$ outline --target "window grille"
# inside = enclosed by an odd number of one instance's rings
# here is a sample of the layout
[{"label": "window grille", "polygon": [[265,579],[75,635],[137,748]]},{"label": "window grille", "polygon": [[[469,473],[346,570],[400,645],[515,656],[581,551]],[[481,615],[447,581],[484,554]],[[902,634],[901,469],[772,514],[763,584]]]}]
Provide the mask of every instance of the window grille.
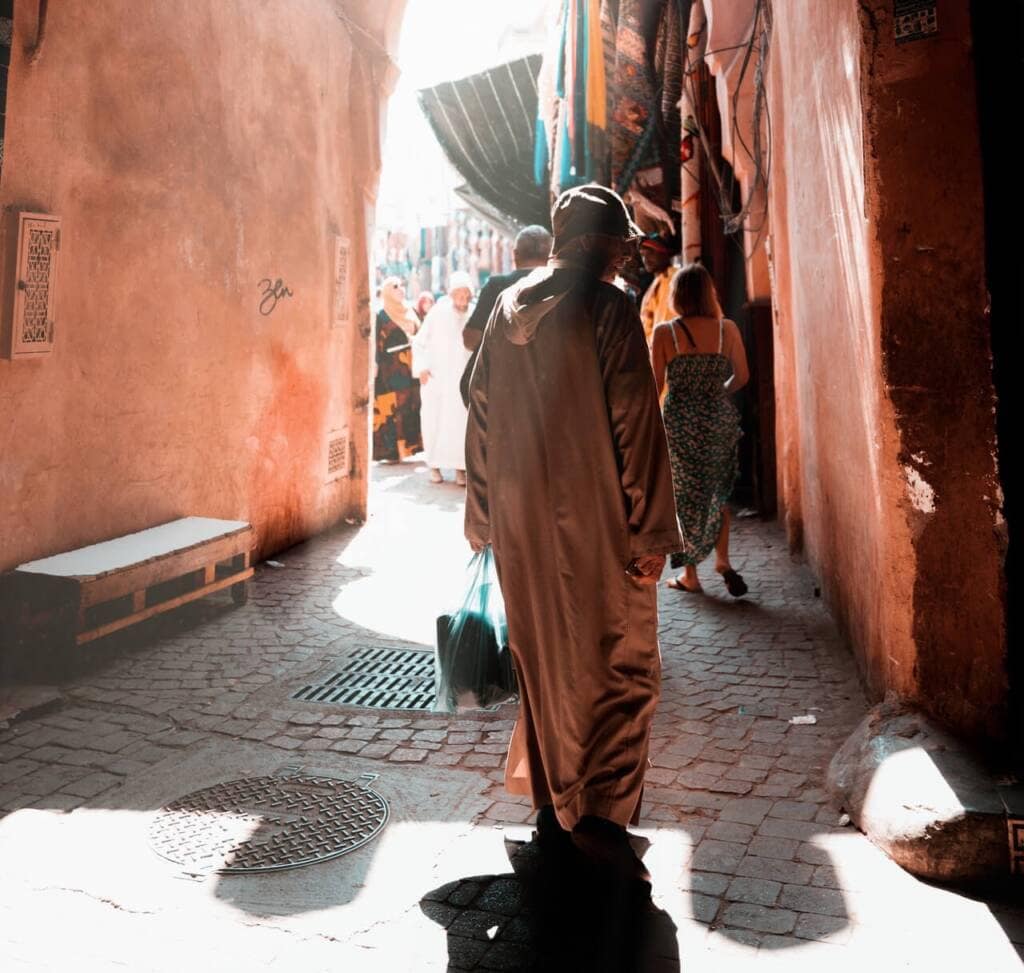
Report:
[{"label": "window grille", "polygon": [[347,430],[329,433],[328,441],[327,478],[328,482],[347,477],[350,471],[349,435]]},{"label": "window grille", "polygon": [[61,222],[58,216],[32,213],[20,213],[18,225],[17,263],[12,324],[12,357],[33,356],[47,353],[53,350],[58,261],[61,239]]}]

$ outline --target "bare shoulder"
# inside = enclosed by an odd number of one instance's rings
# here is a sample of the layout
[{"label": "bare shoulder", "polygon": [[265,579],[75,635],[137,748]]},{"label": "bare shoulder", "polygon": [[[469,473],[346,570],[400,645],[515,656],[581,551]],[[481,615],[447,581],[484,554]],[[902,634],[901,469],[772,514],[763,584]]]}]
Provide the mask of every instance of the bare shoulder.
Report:
[{"label": "bare shoulder", "polygon": [[724,318],[723,325],[725,338],[731,342],[738,342],[742,345],[742,335],[736,323],[732,319]]},{"label": "bare shoulder", "polygon": [[652,334],[652,343],[659,342],[671,341],[673,326],[673,321],[667,321],[657,324],[654,328]]}]

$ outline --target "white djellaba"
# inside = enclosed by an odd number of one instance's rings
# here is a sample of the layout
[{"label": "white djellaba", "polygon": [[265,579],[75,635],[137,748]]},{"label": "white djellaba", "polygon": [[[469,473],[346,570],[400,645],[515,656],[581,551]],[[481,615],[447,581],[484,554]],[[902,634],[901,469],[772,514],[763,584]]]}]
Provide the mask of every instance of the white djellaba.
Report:
[{"label": "white djellaba", "polygon": [[450,277],[448,293],[429,311],[413,341],[413,373],[418,379],[428,372],[427,380],[421,384],[421,424],[424,447],[424,461],[433,470],[452,470],[461,471],[465,469],[465,438],[467,411],[460,394],[459,383],[470,354],[463,344],[462,332],[470,313],[468,301],[465,310],[460,311],[452,296],[454,292],[464,289],[473,292],[470,276],[463,272],[453,272]]}]

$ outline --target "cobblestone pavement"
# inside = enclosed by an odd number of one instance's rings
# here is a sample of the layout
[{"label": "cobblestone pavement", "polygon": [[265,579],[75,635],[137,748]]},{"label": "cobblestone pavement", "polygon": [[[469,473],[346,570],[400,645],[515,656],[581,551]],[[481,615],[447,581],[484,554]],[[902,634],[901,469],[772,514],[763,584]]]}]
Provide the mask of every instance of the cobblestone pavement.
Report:
[{"label": "cobblestone pavement", "polygon": [[[664,686],[654,728],[641,834],[651,842],[647,855],[665,947],[645,956],[643,970],[860,969],[873,962],[885,970],[1024,969],[1024,910],[1009,897],[973,898],[915,881],[841,820],[822,787],[828,759],[868,708],[853,663],[819,599],[808,571],[792,562],[777,527],[739,518],[735,528],[736,563],[752,587],[747,599],[731,601],[717,579],[706,578],[706,596],[660,591]],[[515,709],[456,717],[303,702],[290,697],[354,648],[425,648],[431,644],[434,617],[457,597],[468,552],[460,535],[461,501],[455,486],[430,487],[423,467],[406,464],[377,470],[372,517],[366,526],[338,529],[280,555],[280,567],[260,566],[244,608],[215,597],[107,640],[82,675],[66,686],[60,707],[0,729],[0,833],[26,810],[69,821],[118,804],[118,795],[139,779],[179,765],[184,758],[242,744],[297,763],[371,762],[393,781],[405,774],[478,782],[483,799],[466,812],[448,807],[446,819],[466,824],[462,848],[500,847],[500,836],[528,838],[531,809],[502,790],[501,767]],[[404,915],[401,935],[378,917],[367,916],[358,936],[357,970],[521,969],[529,950],[516,924],[521,906],[509,869],[416,890],[422,908]],[[270,927],[240,911],[235,939],[245,969],[335,969],[344,943],[305,939],[268,951],[261,945]],[[6,942],[13,968],[37,969],[14,930],[20,908],[0,893],[0,961]],[[64,902],[59,887],[31,889],[59,929]],[[400,938],[417,942],[417,958],[402,966],[386,957]],[[125,901],[108,903],[117,923],[147,925]],[[105,968],[98,946],[79,969]],[[163,969],[155,960],[136,960],[130,970]],[[813,726],[788,722],[800,714],[816,716]],[[370,868],[367,885],[388,879]],[[277,919],[276,934],[288,933],[288,922]],[[301,869],[310,876],[332,864]]]}]

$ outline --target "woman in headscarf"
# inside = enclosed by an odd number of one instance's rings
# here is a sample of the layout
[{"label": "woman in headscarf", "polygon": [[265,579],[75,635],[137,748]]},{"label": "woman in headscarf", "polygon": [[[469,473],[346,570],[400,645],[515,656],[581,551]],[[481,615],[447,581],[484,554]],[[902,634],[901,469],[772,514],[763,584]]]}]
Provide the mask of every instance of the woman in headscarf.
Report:
[{"label": "woman in headscarf", "polygon": [[396,462],[422,450],[420,411],[420,383],[413,377],[410,338],[419,329],[419,323],[404,301],[402,280],[390,276],[381,286],[382,307],[376,318],[376,368],[374,394],[373,460]]}]

